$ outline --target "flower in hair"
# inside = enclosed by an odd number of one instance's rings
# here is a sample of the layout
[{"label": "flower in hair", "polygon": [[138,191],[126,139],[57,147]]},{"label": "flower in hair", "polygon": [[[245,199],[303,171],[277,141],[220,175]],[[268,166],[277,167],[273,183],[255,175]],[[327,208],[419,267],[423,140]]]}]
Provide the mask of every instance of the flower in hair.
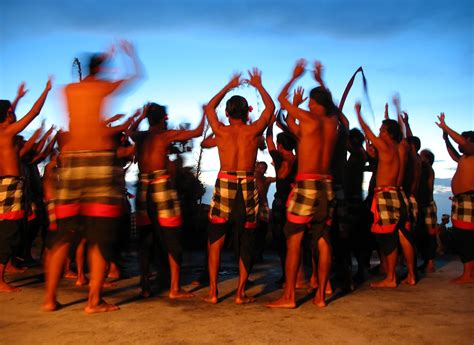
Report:
[{"label": "flower in hair", "polygon": [[249,112],[252,112],[253,111],[253,107],[251,106],[249,106],[248,109]]}]

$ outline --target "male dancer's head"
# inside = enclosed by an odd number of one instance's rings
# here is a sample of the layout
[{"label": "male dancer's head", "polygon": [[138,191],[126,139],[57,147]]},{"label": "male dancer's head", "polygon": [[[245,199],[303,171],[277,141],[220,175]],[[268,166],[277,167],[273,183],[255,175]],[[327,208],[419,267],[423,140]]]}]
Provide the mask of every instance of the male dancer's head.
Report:
[{"label": "male dancer's head", "polygon": [[309,108],[310,111],[318,115],[332,116],[338,114],[339,110],[332,100],[332,96],[330,91],[321,86],[319,86],[314,88],[310,91]]},{"label": "male dancer's head", "polygon": [[400,129],[400,127],[397,121],[390,119],[386,119],[382,121],[382,125],[380,128],[380,132],[379,137],[383,140],[387,142],[394,141],[397,143],[400,143],[402,139],[402,133]]},{"label": "male dancer's head", "polygon": [[150,103],[147,109],[147,114],[146,114],[150,127],[155,127],[159,129],[167,129],[167,119],[168,119],[166,107],[158,104],[156,103]]},{"label": "male dancer's head", "polygon": [[277,135],[277,150],[280,151],[284,150],[290,152],[292,152],[296,147],[296,141],[292,136],[287,133],[283,132],[282,132]]},{"label": "male dancer's head", "polygon": [[249,106],[247,101],[244,97],[237,95],[233,95],[226,103],[226,115],[231,119],[240,120],[244,123],[248,123],[249,111]]},{"label": "male dancer's head", "polygon": [[16,121],[16,116],[12,106],[11,102],[7,100],[0,100],[0,123],[3,123],[10,124]]}]

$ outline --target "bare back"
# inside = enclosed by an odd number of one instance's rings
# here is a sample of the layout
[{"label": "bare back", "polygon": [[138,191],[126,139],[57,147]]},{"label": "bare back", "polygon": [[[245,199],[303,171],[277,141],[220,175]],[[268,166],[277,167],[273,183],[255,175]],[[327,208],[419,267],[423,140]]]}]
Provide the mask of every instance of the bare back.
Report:
[{"label": "bare back", "polygon": [[305,120],[300,126],[300,134],[298,148],[298,173],[305,173],[329,174],[331,164],[332,156],[337,138],[337,129],[338,121],[336,116],[326,117],[328,116],[320,116],[311,120]]},{"label": "bare back", "polygon": [[474,190],[474,156],[465,154],[459,158],[458,163],[457,169],[452,179],[451,184],[453,194],[457,195],[465,192]]},{"label": "bare back", "polygon": [[109,150],[114,148],[114,144],[110,133],[105,126],[102,115],[106,104],[106,99],[115,89],[115,83],[91,78],[80,82],[67,85],[65,89],[66,98],[69,115],[69,131],[68,140],[64,144],[63,151],[89,150]]},{"label": "bare back", "polygon": [[400,172],[400,145],[394,142],[388,145],[384,150],[378,149],[378,156],[379,156],[377,169],[376,182],[376,187],[391,186],[398,186],[398,179]]},{"label": "bare back", "polygon": [[163,130],[157,130],[151,129],[146,132],[141,132],[137,135],[136,146],[136,153],[138,162],[138,166],[141,173],[150,173],[157,170],[163,170],[167,168],[167,159],[168,149],[171,142],[170,137],[167,133],[169,131]]},{"label": "bare back", "polygon": [[242,171],[253,172],[255,168],[255,163],[257,155],[258,143],[261,133],[256,133],[255,129],[250,125],[247,125],[243,123],[235,123],[227,126],[222,126],[218,133],[216,133],[216,141],[218,149],[221,168],[221,170],[228,171]]}]

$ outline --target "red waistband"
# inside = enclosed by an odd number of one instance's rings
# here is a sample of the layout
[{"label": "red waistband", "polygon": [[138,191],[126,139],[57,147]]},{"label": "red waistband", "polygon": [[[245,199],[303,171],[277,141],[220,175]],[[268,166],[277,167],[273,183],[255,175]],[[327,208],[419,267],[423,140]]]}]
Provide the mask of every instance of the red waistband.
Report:
[{"label": "red waistband", "polygon": [[[242,172],[236,171],[238,172],[232,172],[220,171],[218,174],[217,178],[223,179],[236,180],[240,180],[238,179],[245,180],[251,180],[255,179],[255,177],[252,172]],[[241,176],[238,175],[240,174]]]},{"label": "red waistband", "polygon": [[400,191],[400,189],[399,187],[389,186],[379,186],[381,187],[376,187],[374,190],[375,193],[377,193],[385,191]]},{"label": "red waistband", "polygon": [[333,178],[331,175],[327,175],[312,173],[298,173],[295,178],[295,181],[315,180],[333,180]]}]

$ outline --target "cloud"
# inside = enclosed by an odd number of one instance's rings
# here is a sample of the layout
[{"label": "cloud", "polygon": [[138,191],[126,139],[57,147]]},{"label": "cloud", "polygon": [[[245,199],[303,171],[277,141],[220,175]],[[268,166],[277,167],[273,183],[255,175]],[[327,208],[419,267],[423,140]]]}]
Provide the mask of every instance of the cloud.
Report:
[{"label": "cloud", "polygon": [[5,0],[0,7],[1,30],[5,39],[11,39],[20,35],[38,35],[57,32],[80,32],[126,34],[141,32],[195,32],[199,30],[230,33],[245,33],[250,34],[256,31],[269,34],[303,34],[312,35],[319,34],[350,38],[359,37],[381,37],[394,34],[415,27],[425,28],[427,32],[436,31],[457,30],[470,31],[473,15],[469,0],[459,1],[373,1],[352,2],[339,0],[333,1],[235,1],[206,0],[198,1],[158,1],[138,0],[133,2],[121,0],[110,2],[58,0]]}]

